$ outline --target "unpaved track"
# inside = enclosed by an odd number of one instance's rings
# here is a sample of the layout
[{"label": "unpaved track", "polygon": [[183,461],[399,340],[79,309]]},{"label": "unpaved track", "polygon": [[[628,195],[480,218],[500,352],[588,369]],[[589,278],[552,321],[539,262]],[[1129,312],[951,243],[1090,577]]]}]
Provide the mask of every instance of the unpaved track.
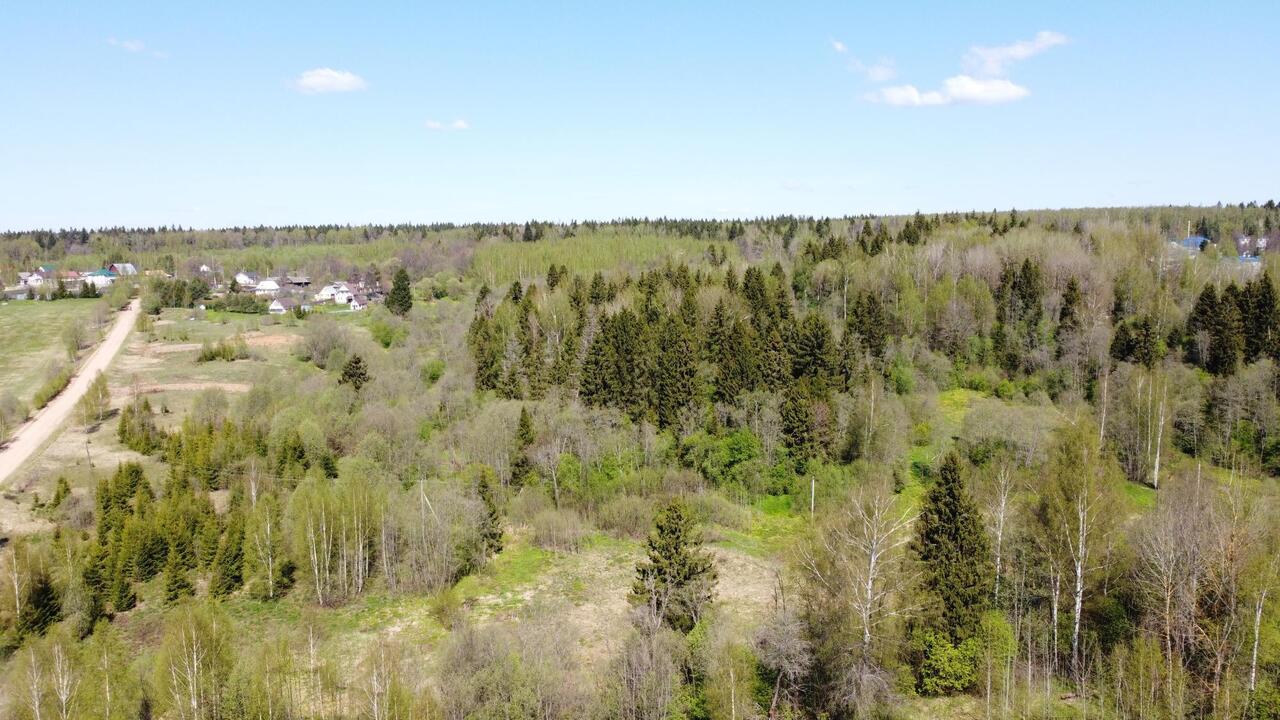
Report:
[{"label": "unpaved track", "polygon": [[106,337],[90,355],[64,390],[29,421],[17,430],[8,444],[0,452],[0,488],[4,487],[13,474],[52,437],[70,416],[98,373],[106,370],[128,337],[140,312],[140,300],[134,299],[126,310],[118,314],[114,324]]}]

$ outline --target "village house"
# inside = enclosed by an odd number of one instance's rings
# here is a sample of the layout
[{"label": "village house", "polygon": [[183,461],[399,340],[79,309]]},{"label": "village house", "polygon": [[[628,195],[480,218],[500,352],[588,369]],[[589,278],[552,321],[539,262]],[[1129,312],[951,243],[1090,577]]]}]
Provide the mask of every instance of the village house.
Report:
[{"label": "village house", "polygon": [[266,278],[258,282],[254,290],[255,294],[261,296],[268,296],[273,297],[279,293],[282,288],[276,278]]},{"label": "village house", "polygon": [[258,283],[258,276],[254,273],[249,273],[245,271],[239,271],[234,276],[234,281],[243,289],[249,289],[255,287]]},{"label": "village house", "polygon": [[85,283],[93,285],[100,290],[109,286],[117,279],[117,275],[111,271],[106,269],[100,269],[84,274],[80,279]]},{"label": "village house", "polygon": [[349,304],[353,294],[345,282],[334,282],[323,287],[314,297],[315,302],[342,304]]},{"label": "village house", "polygon": [[268,313],[274,315],[282,315],[293,312],[299,308],[304,312],[310,312],[311,306],[305,302],[301,302],[293,298],[275,298],[268,307]]},{"label": "village house", "polygon": [[119,277],[137,275],[138,271],[136,267],[133,263],[112,263],[105,268]]}]

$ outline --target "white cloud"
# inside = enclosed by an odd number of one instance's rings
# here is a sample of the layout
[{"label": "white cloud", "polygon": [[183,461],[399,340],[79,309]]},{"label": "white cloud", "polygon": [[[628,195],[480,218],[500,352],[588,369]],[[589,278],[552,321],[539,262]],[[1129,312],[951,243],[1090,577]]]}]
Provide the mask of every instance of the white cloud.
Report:
[{"label": "white cloud", "polygon": [[965,74],[945,79],[941,90],[921,91],[913,85],[903,85],[884,88],[864,96],[868,101],[895,106],[920,107],[968,103],[973,104],[997,104],[1010,102],[1029,96],[1030,90],[1004,79],[979,79]]},{"label": "white cloud", "polygon": [[[962,60],[968,72],[947,78],[943,81],[941,89],[922,91],[914,85],[907,84],[883,88],[863,96],[867,101],[889,105],[914,107],[959,104],[1002,104],[1022,99],[1030,95],[1030,90],[1005,78],[1010,65],[1067,42],[1066,36],[1056,32],[1042,31],[1033,38],[998,47],[971,47]],[[882,60],[870,68],[859,65],[853,69],[865,72],[870,80],[872,70],[886,62]],[[892,72],[892,63],[888,62],[887,69]]]},{"label": "white cloud", "polygon": [[867,64],[856,58],[851,59],[849,66],[850,70],[862,75],[869,81],[875,83],[882,83],[893,79],[897,74],[894,62],[891,58],[881,57],[871,64]]},{"label": "white cloud", "polygon": [[111,46],[120,48],[129,52],[136,53],[144,51],[146,47],[142,41],[136,40],[119,40],[114,37],[110,37],[107,41]]},{"label": "white cloud", "polygon": [[336,70],[329,68],[315,68],[301,73],[295,81],[295,89],[304,94],[316,94],[350,92],[364,90],[367,86],[366,81],[358,75],[348,71]]},{"label": "white cloud", "polygon": [[965,103],[996,104],[1014,101],[1028,96],[1030,92],[1026,87],[1020,86],[1006,79],[980,79],[965,75],[960,75],[944,80],[944,94],[954,102]]},{"label": "white cloud", "polygon": [[469,123],[464,119],[459,118],[448,123],[438,120],[430,119],[425,122],[425,127],[430,130],[435,131],[464,131],[470,128]]},{"label": "white cloud", "polygon": [[867,101],[896,106],[924,106],[949,104],[950,100],[940,92],[936,91],[922,92],[912,84],[905,85],[886,87],[864,96]]},{"label": "white cloud", "polygon": [[831,39],[831,45],[832,49],[837,53],[842,54],[846,53],[848,49],[846,45],[842,41],[835,39]]},{"label": "white cloud", "polygon": [[1068,38],[1061,33],[1049,31],[1040,31],[1032,40],[1021,40],[1009,45],[993,47],[974,46],[970,48],[964,59],[964,65],[971,73],[989,76],[1002,76],[1006,74],[1010,64],[1035,56],[1053,47],[1068,43]]}]

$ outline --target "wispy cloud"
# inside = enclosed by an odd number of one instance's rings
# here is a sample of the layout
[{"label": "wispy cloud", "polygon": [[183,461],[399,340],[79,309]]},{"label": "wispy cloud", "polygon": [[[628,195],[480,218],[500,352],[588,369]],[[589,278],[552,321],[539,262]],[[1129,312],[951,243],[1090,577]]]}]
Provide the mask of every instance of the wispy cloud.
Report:
[{"label": "wispy cloud", "polygon": [[425,122],[425,127],[430,130],[435,131],[464,131],[470,129],[469,123],[464,119],[459,118],[447,123],[442,121],[432,119]]},{"label": "wispy cloud", "polygon": [[830,42],[832,48],[835,52],[839,54],[843,54],[847,53],[848,49],[845,43],[837,39],[832,39]]},{"label": "wispy cloud", "polygon": [[142,41],[136,40],[120,40],[112,36],[106,41],[111,45],[130,52],[140,52],[145,50],[145,45]]},{"label": "wispy cloud", "polygon": [[1002,76],[1006,74],[1010,64],[1030,58],[1056,46],[1066,44],[1069,40],[1064,34],[1051,31],[1040,31],[1032,40],[1021,40],[1008,45],[992,47],[975,46],[970,48],[964,59],[965,68],[973,74],[991,76]]},{"label": "wispy cloud", "polygon": [[359,91],[366,89],[367,85],[366,81],[357,74],[347,71],[328,68],[315,68],[304,72],[299,75],[294,84],[297,91],[307,94],[341,93]]},{"label": "wispy cloud", "polygon": [[863,96],[867,101],[895,106],[918,107],[957,104],[999,104],[1017,101],[1030,95],[1030,89],[1009,80],[1006,76],[1011,65],[1068,42],[1067,36],[1057,32],[1043,31],[1030,40],[1021,40],[1006,46],[990,47],[975,46],[970,48],[963,58],[965,73],[946,78],[939,89],[923,91],[911,84],[886,87]]},{"label": "wispy cloud", "polygon": [[881,57],[869,65],[856,58],[851,59],[849,69],[861,75],[871,82],[876,83],[882,83],[893,79],[897,74],[894,62],[891,58]]},{"label": "wispy cloud", "polygon": [[130,53],[140,54],[145,53],[157,59],[164,59],[169,57],[168,52],[157,50],[149,50],[144,42],[136,39],[118,39],[114,37],[109,37],[106,42],[112,46]]},{"label": "wispy cloud", "polygon": [[983,79],[965,75],[959,75],[944,80],[942,90],[921,91],[911,84],[883,88],[864,97],[869,101],[896,106],[934,106],[961,103],[984,104],[997,104],[1011,102],[1028,96],[1031,91],[1006,79],[992,78]]}]

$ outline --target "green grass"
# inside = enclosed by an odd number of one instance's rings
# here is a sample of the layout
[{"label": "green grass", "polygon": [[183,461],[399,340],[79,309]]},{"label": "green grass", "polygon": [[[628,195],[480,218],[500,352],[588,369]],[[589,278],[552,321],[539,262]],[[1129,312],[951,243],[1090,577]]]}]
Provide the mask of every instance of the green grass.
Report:
[{"label": "green grass", "polygon": [[1122,493],[1132,508],[1136,511],[1144,512],[1153,509],[1156,503],[1157,491],[1144,485],[1126,481],[1121,486]]},{"label": "green grass", "polygon": [[67,299],[52,302],[34,301],[13,301],[0,303],[0,346],[5,349],[0,355],[0,389],[11,392],[22,401],[29,401],[35,391],[44,381],[49,366],[56,361],[65,361],[67,357],[62,338],[63,329],[75,322],[89,322],[96,300]]},{"label": "green grass", "polygon": [[479,572],[465,577],[457,583],[454,589],[463,603],[472,602],[484,596],[497,597],[497,608],[504,609],[519,606],[523,601],[521,591],[533,583],[551,566],[555,553],[532,546],[523,537],[507,538],[507,547]]},{"label": "green grass", "polygon": [[[491,241],[478,248],[474,254],[472,272],[479,280],[494,285],[503,285],[513,280],[543,277],[551,263],[566,265],[571,272],[589,275],[597,271],[636,269],[653,266],[668,258],[698,264],[713,241],[660,235],[649,231],[640,231],[623,228],[603,228],[593,234],[580,230],[578,235],[568,238],[547,239],[534,243]],[[737,257],[737,247],[718,241],[717,246],[728,250],[730,257]]]},{"label": "green grass", "polygon": [[750,524],[745,529],[717,528],[717,532],[721,537],[718,545],[756,557],[769,559],[776,558],[791,546],[807,522],[807,508],[796,508],[792,496],[767,496],[756,501],[752,507]]}]

